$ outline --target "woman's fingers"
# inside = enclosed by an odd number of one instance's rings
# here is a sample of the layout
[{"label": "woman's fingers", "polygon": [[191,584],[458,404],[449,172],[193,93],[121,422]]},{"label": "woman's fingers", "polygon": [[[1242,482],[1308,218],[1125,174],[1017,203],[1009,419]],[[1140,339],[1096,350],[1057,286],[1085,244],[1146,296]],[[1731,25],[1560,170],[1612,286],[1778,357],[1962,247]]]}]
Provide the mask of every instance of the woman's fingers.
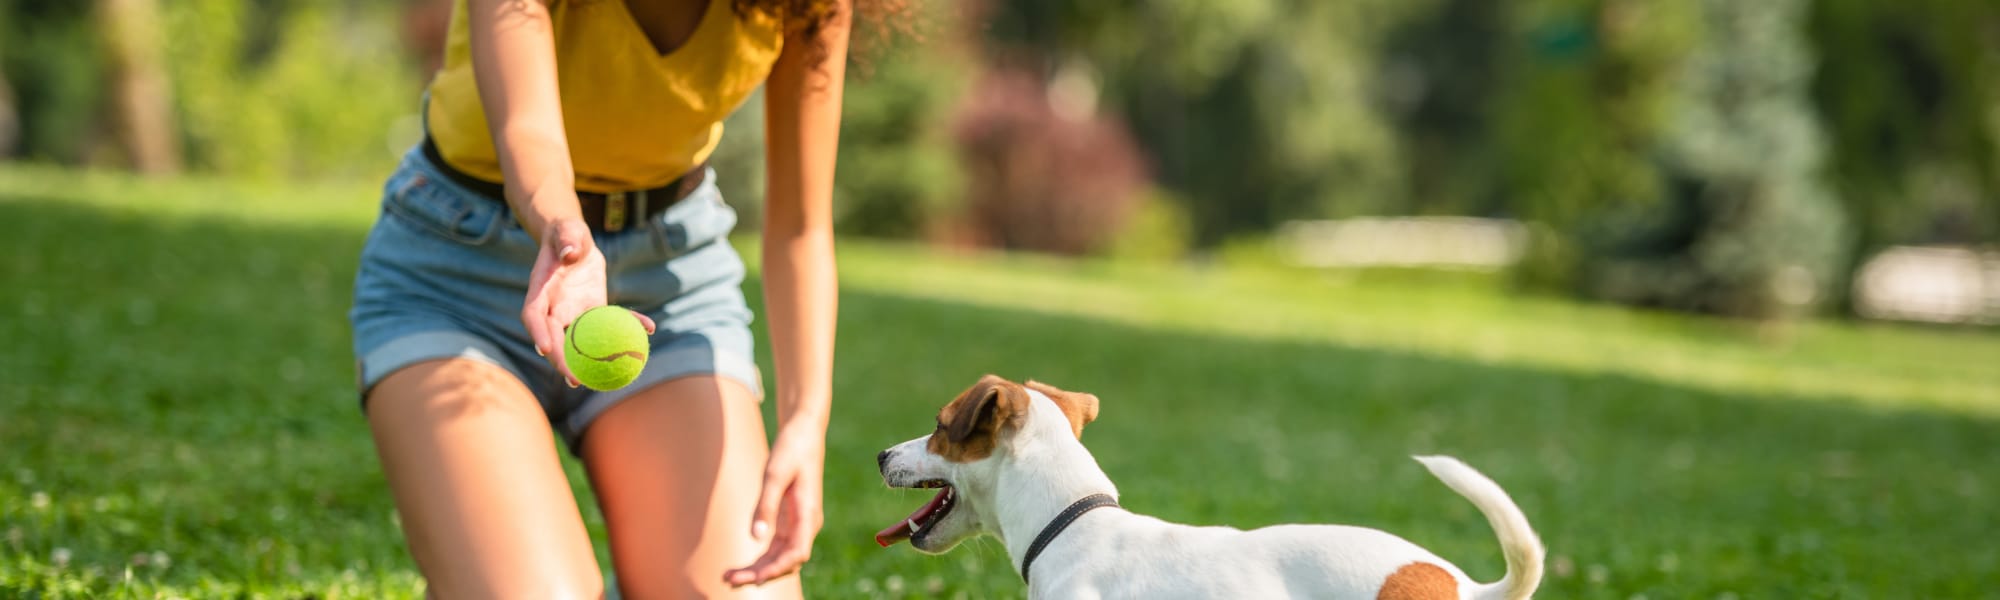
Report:
[{"label": "woman's fingers", "polygon": [[566,363],[566,352],[562,351],[567,339],[567,326],[558,320],[557,316],[549,315],[546,319],[548,329],[553,332],[562,332],[556,336],[558,346],[556,350],[549,353],[548,357],[558,372],[563,378],[569,387],[574,388],[580,384],[569,370]]},{"label": "woman's fingers", "polygon": [[558,349],[557,343],[558,338],[552,334],[547,325],[551,304],[550,283],[555,267],[544,261],[538,261],[531,278],[527,296],[524,302],[521,319],[539,355],[547,356]]},{"label": "woman's fingers", "polygon": [[630,311],[640,322],[649,336],[656,332],[656,324],[651,318],[643,313],[636,311]]},{"label": "woman's fingers", "polygon": [[[548,360],[569,386],[576,387],[581,384],[569,370],[563,352],[568,324],[584,310],[604,303],[604,282],[602,258],[597,254],[589,229],[580,221],[569,220],[552,223],[543,236],[535,265],[531,271],[529,285],[522,312],[523,322],[538,352]],[[640,321],[652,329],[651,320],[639,314]]]}]

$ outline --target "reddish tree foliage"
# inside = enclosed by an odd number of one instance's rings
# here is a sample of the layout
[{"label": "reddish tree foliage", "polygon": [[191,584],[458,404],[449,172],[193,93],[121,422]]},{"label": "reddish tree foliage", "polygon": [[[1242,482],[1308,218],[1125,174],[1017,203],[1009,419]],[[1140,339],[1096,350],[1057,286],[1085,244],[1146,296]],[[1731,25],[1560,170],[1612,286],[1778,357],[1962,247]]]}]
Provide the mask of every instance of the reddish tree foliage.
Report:
[{"label": "reddish tree foliage", "polygon": [[1048,87],[1039,76],[1017,69],[995,68],[987,71],[973,87],[955,122],[955,137],[967,177],[967,233],[973,242],[996,247],[1079,255],[1101,250],[1121,231],[1136,209],[1147,178],[1141,154],[1125,129],[1114,120],[1093,116],[1066,115],[1051,103]]}]

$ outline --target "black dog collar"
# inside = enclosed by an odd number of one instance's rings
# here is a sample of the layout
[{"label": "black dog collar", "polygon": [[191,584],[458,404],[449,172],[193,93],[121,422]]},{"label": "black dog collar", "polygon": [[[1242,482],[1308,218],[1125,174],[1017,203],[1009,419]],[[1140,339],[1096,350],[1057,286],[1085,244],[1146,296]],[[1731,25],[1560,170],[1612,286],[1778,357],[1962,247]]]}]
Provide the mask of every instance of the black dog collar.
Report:
[{"label": "black dog collar", "polygon": [[1098,493],[1078,500],[1067,507],[1046,525],[1030,545],[1023,560],[1021,570],[1024,583],[1029,582],[1029,570],[1036,557],[1062,532],[1085,513],[1097,508],[1118,506],[1116,499],[1107,494]]}]

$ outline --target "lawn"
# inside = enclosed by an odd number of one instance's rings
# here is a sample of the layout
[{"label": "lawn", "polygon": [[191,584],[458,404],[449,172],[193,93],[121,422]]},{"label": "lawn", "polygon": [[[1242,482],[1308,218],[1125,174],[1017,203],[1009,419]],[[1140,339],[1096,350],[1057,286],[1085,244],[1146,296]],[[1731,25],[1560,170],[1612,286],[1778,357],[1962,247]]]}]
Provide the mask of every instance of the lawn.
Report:
[{"label": "lawn", "polygon": [[[1492,280],[1407,273],[1298,271],[1227,260],[1195,268],[960,254],[852,240],[842,242],[843,291],[833,427],[829,433],[825,527],[804,577],[813,597],[1018,597],[1023,589],[995,542],[971,544],[941,558],[874,546],[870,535],[927,499],[924,493],[884,489],[873,469],[876,450],[928,431],[936,408],[986,371],[1098,393],[1104,409],[1084,437],[1133,510],[1181,522],[1249,527],[1286,522],[1340,522],[1385,528],[1429,547],[1487,581],[1504,569],[1494,537],[1478,514],[1406,455],[1452,453],[1488,473],[1515,496],[1550,548],[1545,598],[2000,598],[2000,543],[2000,334],[1842,322],[1775,329],[1506,294]],[[354,397],[345,317],[354,259],[375,207],[371,186],[282,186],[196,180],[149,181],[8,166],[0,174],[0,477],[0,597],[159,597],[392,598],[422,595]],[[587,488],[576,489],[595,533],[602,534]]]}]

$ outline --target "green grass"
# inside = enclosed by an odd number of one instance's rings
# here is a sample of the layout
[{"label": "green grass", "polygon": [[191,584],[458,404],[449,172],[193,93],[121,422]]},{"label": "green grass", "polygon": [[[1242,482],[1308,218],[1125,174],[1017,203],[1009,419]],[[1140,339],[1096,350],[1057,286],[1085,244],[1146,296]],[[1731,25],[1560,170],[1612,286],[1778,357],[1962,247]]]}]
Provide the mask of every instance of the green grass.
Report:
[{"label": "green grass", "polygon": [[[1503,570],[1493,535],[1474,510],[1405,456],[1436,451],[1458,455],[1499,481],[1520,503],[1551,549],[1546,598],[1779,598],[1996,597],[2000,543],[2000,337],[1988,332],[1822,322],[1776,330],[1499,293],[1491,281],[1375,273],[1321,273],[1239,265],[1173,268],[975,255],[848,241],[842,244],[843,289],[834,420],[829,436],[825,527],[804,577],[813,597],[1018,597],[1022,589],[996,543],[971,544],[941,558],[873,546],[870,535],[925,500],[921,493],[883,489],[873,467],[876,450],[928,431],[935,409],[983,372],[1039,379],[1101,395],[1104,415],[1084,437],[1134,510],[1182,522],[1250,527],[1281,522],[1337,522],[1382,527],[1425,545],[1489,581]],[[13,167],[0,174],[0,473],[0,597],[417,597],[422,586],[401,546],[391,504],[353,394],[345,313],[356,253],[375,209],[373,186],[285,187],[194,180],[160,182]],[[594,532],[602,528],[573,460],[569,464]]]}]

